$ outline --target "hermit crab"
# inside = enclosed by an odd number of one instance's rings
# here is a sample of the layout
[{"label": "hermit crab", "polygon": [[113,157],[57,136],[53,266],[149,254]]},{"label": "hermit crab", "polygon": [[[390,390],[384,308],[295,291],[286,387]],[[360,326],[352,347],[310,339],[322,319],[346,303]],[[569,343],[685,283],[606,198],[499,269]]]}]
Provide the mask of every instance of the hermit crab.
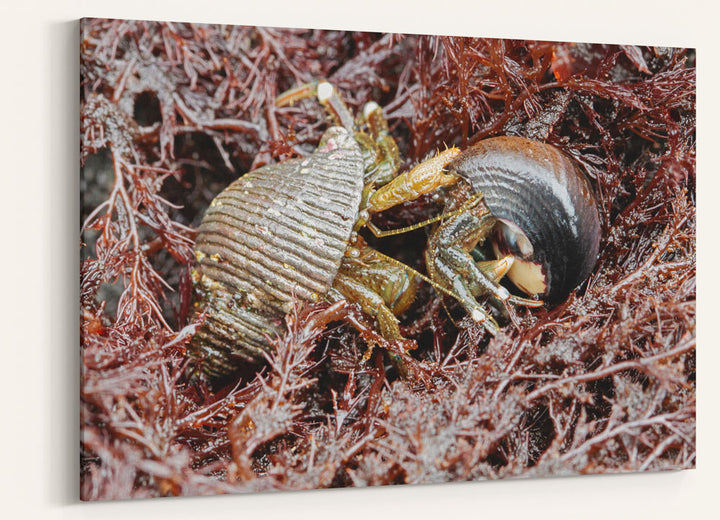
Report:
[{"label": "hermit crab", "polygon": [[[514,296],[499,282],[506,274],[528,293],[556,301],[583,281],[593,267],[599,241],[599,222],[590,184],[573,161],[551,146],[519,138],[483,141],[463,152],[451,147],[398,176],[399,153],[380,108],[374,101],[367,104],[357,122],[331,83],[321,82],[303,86],[281,95],[277,102],[282,106],[304,97],[316,96],[334,123],[323,136],[317,149],[309,156],[259,168],[240,177],[214,199],[199,228],[195,249],[197,263],[192,275],[197,294],[196,315],[200,325],[188,348],[207,374],[215,377],[232,372],[241,360],[260,358],[270,347],[269,339],[282,332],[282,316],[290,311],[296,299],[314,302],[346,300],[357,304],[367,316],[376,320],[382,336],[389,341],[404,341],[396,319],[412,305],[420,278],[432,284],[437,290],[458,300],[474,320],[494,334],[499,326],[476,298],[484,295],[502,304],[540,306],[542,301]],[[427,277],[368,246],[358,232],[365,227],[381,238],[399,231],[380,231],[371,221],[372,215],[435,191],[446,191],[446,209],[440,216],[414,226],[435,223],[425,253]],[[491,242],[496,258],[475,258],[477,246]]]},{"label": "hermit crab", "polygon": [[352,115],[331,84],[322,83],[305,86],[285,94],[277,103],[282,104],[314,94],[327,110],[334,124],[323,136],[317,149],[307,158],[290,160],[251,171],[234,182],[213,200],[199,228],[195,249],[196,267],[192,273],[197,295],[196,314],[201,323],[189,347],[191,355],[201,359],[202,369],[211,376],[220,376],[233,371],[240,360],[262,358],[262,351],[269,349],[269,339],[281,331],[283,315],[290,311],[296,299],[314,302],[345,299],[360,306],[364,313],[376,319],[382,336],[389,341],[403,341],[396,316],[404,312],[414,299],[417,283],[415,273],[367,246],[356,230],[360,209],[366,202],[369,185],[385,183],[394,177],[399,161],[397,146],[390,135],[380,107],[375,103],[366,104],[361,120],[368,133],[359,130]]},{"label": "hermit crab", "polygon": [[[369,212],[377,212],[443,187],[451,187],[446,197],[446,213],[430,237],[426,251],[426,267],[433,281],[453,292],[470,314],[476,312],[474,296],[487,295],[501,302],[510,301],[532,306],[533,302],[513,297],[498,281],[505,276],[527,294],[555,304],[585,280],[594,267],[601,237],[599,216],[591,185],[578,165],[556,147],[521,137],[497,137],[480,141],[463,151],[452,148],[395,179],[378,190],[370,200],[378,203],[365,209]],[[369,226],[378,237],[397,232],[383,232]],[[493,325],[492,319],[486,321],[487,328]],[[484,254],[477,246],[486,246]],[[487,260],[488,250],[494,258]]]}]

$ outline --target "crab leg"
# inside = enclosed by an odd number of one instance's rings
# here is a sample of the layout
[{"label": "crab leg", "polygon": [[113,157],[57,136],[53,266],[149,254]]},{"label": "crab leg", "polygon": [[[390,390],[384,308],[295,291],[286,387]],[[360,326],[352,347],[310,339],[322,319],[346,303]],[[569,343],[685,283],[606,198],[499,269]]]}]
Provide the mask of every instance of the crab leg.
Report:
[{"label": "crab leg", "polygon": [[[476,198],[463,205],[466,210],[453,215],[442,223],[430,240],[426,254],[426,266],[433,281],[459,295],[458,301],[476,321],[482,321],[477,317],[480,308],[474,297],[487,295],[495,298],[504,304],[508,302],[531,306],[543,305],[541,302],[512,297],[508,290],[497,283],[505,275],[512,265],[513,257],[506,257],[491,261],[475,262],[469,252],[488,236],[496,221],[480,198]],[[495,322],[487,321],[484,325],[489,332],[496,333],[498,328],[491,326]],[[482,310],[483,314],[489,318],[486,311]]]},{"label": "crab leg", "polygon": [[354,119],[352,113],[342,99],[335,88],[331,83],[324,81],[308,83],[286,91],[276,98],[275,102],[276,106],[280,107],[290,105],[300,100],[312,97],[316,97],[320,103],[326,110],[335,125],[344,127],[350,132],[355,133],[355,128]]},{"label": "crab leg", "polygon": [[334,281],[333,288],[339,291],[346,300],[359,304],[365,314],[372,317],[376,318],[382,335],[386,339],[390,341],[395,341],[404,339],[399,329],[397,317],[393,313],[386,304],[381,296],[361,282],[341,273],[340,272]]},{"label": "crab leg", "polygon": [[[490,232],[496,221],[487,208],[479,201],[466,211],[456,215],[442,223],[435,234],[431,239],[426,255],[426,259],[431,275],[435,270],[440,279],[455,278],[447,273],[459,273],[468,291],[473,294],[491,294],[503,301],[507,300],[510,296],[508,290],[491,280],[495,275],[488,276],[483,271],[488,269],[487,265],[481,267],[476,264],[469,252],[473,249],[478,242],[482,242]],[[491,271],[496,267],[490,267]]]},{"label": "crab leg", "polygon": [[317,81],[302,85],[284,92],[275,99],[276,106],[280,107],[289,105],[306,98],[315,97],[324,108],[335,125],[343,127],[353,133],[363,152],[366,166],[365,182],[371,182],[377,185],[383,185],[392,180],[395,176],[400,166],[400,159],[398,147],[394,139],[390,134],[387,122],[382,112],[382,108],[376,102],[370,102],[365,105],[361,121],[367,125],[369,134],[359,130],[356,125],[351,111],[345,103],[335,87],[327,81]]},{"label": "crab leg", "polygon": [[387,122],[379,105],[374,102],[368,102],[363,109],[363,120],[366,124],[369,135],[363,132],[356,132],[356,139],[369,156],[366,162],[366,181],[378,186],[384,185],[391,181],[397,173],[401,165],[398,147],[394,139],[390,134]]},{"label": "crab leg", "polygon": [[457,300],[471,317],[475,321],[482,324],[488,332],[494,335],[500,329],[495,321],[476,301],[470,284],[467,283],[466,274],[461,269],[457,269],[457,265],[463,266],[462,257],[459,262],[449,262],[444,259],[436,259],[435,264],[433,267],[435,275],[432,277],[436,281],[440,279],[458,296]]}]

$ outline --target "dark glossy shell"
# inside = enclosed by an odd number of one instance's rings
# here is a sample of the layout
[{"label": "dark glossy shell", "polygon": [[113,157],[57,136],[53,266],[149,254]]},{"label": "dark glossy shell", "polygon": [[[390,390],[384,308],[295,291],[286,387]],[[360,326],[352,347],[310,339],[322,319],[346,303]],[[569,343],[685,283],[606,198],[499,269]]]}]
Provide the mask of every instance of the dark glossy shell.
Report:
[{"label": "dark glossy shell", "polygon": [[191,353],[204,359],[203,368],[213,376],[230,372],[237,359],[256,359],[269,348],[267,336],[275,336],[282,328],[282,318],[292,307],[293,299],[318,301],[332,285],[344,256],[352,229],[357,219],[363,184],[364,167],[360,149],[352,135],[340,127],[332,127],[325,135],[316,151],[307,159],[296,159],[264,167],[248,173],[233,183],[214,199],[200,226],[196,242],[197,269],[194,277],[200,296],[196,312],[206,312],[206,319],[190,345]]},{"label": "dark glossy shell", "polygon": [[460,154],[449,167],[469,182],[477,192],[481,192],[490,211],[497,218],[513,222],[524,231],[534,248],[534,261],[542,265],[547,278],[547,292],[541,296],[548,301],[557,302],[585,280],[595,265],[601,233],[598,212],[591,185],[578,165],[554,146],[519,137],[498,137],[480,141]]}]

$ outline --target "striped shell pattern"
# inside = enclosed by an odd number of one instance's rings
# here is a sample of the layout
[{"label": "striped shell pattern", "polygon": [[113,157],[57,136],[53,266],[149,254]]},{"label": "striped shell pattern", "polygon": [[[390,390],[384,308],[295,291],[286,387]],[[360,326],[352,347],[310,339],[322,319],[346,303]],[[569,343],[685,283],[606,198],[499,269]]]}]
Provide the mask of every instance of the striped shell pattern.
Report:
[{"label": "striped shell pattern", "polygon": [[357,219],[363,186],[364,165],[360,149],[353,136],[343,128],[331,127],[311,156],[266,166],[248,173],[234,182],[214,199],[199,228],[195,249],[197,266],[192,276],[199,295],[195,311],[205,319],[189,346],[192,355],[202,358],[204,370],[214,376],[230,372],[239,359],[258,359],[269,346],[268,339],[281,333],[283,316],[292,309],[294,300],[319,301],[332,285],[346,251],[353,227]]}]

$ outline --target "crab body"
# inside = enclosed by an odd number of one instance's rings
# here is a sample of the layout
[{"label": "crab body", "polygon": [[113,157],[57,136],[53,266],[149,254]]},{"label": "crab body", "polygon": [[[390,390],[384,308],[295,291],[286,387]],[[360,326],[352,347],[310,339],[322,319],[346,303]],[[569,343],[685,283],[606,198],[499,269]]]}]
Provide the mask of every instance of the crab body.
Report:
[{"label": "crab body", "polygon": [[403,341],[396,316],[404,311],[414,299],[417,283],[413,274],[368,246],[356,232],[358,216],[366,196],[366,178],[379,176],[391,180],[398,166],[397,147],[390,137],[380,108],[374,103],[368,104],[363,116],[370,134],[357,130],[351,114],[330,84],[307,85],[301,95],[316,94],[338,126],[329,127],[311,156],[262,167],[246,174],[231,184],[213,200],[199,228],[195,246],[196,266],[192,274],[196,290],[195,315],[199,327],[189,346],[189,351],[203,371],[213,377],[229,374],[243,361],[263,359],[263,352],[271,349],[271,340],[283,332],[283,316],[291,311],[296,301],[316,302],[345,300],[358,305],[365,314],[377,321],[382,336],[389,341]]},{"label": "crab body", "polygon": [[[358,125],[332,85],[324,83],[304,85],[277,98],[280,106],[315,94],[334,122],[310,156],[260,168],[235,181],[213,201],[198,231],[193,279],[197,289],[196,316],[201,324],[189,347],[192,355],[200,359],[204,371],[214,377],[232,372],[240,361],[261,358],[270,347],[270,339],[283,331],[282,317],[292,309],[295,301],[347,301],[358,305],[365,314],[376,321],[384,340],[405,342],[396,319],[412,304],[420,278],[430,283],[435,289],[456,299],[474,319],[494,335],[499,325],[477,298],[490,297],[496,305],[540,306],[544,302],[512,295],[499,281],[506,275],[528,294],[557,301],[586,279],[596,260],[600,233],[598,215],[590,184],[575,163],[552,146],[521,138],[508,137],[483,140],[464,151],[452,147],[398,176],[399,155],[379,106],[368,102]],[[443,188],[448,190],[444,214],[420,225],[435,222],[425,253],[427,277],[369,247],[358,233],[365,226],[379,237],[398,232],[380,232],[371,222],[371,215]],[[472,257],[478,246],[491,244],[497,257],[478,261]],[[357,130],[362,124],[369,132]]]}]

